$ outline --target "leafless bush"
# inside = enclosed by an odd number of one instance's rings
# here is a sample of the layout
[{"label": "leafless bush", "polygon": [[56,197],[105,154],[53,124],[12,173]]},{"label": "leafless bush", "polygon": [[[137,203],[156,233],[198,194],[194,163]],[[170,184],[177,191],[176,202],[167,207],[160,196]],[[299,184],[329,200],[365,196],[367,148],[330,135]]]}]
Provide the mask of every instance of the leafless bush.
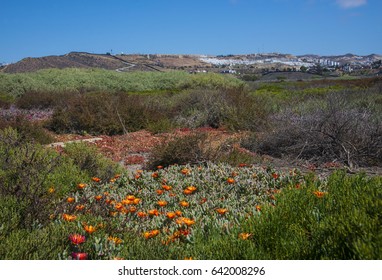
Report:
[{"label": "leafless bush", "polygon": [[304,112],[299,111],[290,107],[272,117],[272,128],[274,129],[253,147],[259,152],[268,154],[279,157],[287,156],[291,157],[304,159],[317,162],[338,161],[347,165],[351,168],[357,165],[363,166],[376,165],[382,165],[382,120],[375,110],[372,103],[367,104],[357,105],[352,96],[343,93],[341,94],[330,94],[323,103],[317,105],[317,107]]}]

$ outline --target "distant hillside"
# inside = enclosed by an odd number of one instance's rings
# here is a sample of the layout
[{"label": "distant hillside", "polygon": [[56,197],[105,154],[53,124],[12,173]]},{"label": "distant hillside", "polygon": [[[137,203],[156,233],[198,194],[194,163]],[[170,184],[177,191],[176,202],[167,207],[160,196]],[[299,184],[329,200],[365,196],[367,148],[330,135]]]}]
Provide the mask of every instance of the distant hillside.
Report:
[{"label": "distant hillside", "polygon": [[16,63],[10,64],[3,68],[2,71],[6,73],[14,73],[31,72],[43,69],[52,68],[56,68],[60,69],[67,68],[98,68],[109,69],[109,70],[121,68],[126,66],[126,64],[112,56],[106,55],[98,55],[86,53],[72,52],[71,53],[59,56],[50,56],[35,58],[26,58]]},{"label": "distant hillside", "polygon": [[163,72],[171,70],[187,70],[191,72],[198,70],[207,70],[213,72],[221,72],[222,68],[225,68],[239,65],[240,71],[250,68],[250,65],[256,65],[251,69],[295,67],[298,70],[301,66],[310,67],[318,63],[329,66],[356,65],[360,67],[369,67],[374,62],[382,59],[381,55],[373,54],[366,56],[360,56],[352,54],[339,55],[335,56],[322,56],[311,54],[296,56],[288,54],[275,53],[228,55],[209,56],[203,55],[186,55],[152,54],[121,54],[117,55],[105,54],[94,54],[83,52],[72,52],[64,55],[39,57],[40,58],[25,58],[18,62],[12,64],[0,66],[0,72],[13,73],[34,72],[42,69],[53,68],[59,69],[68,68],[98,68],[120,72],[143,71],[156,71]]},{"label": "distant hillside", "polygon": [[1,67],[0,68],[0,72],[11,73],[15,73],[32,72],[44,69],[51,68],[61,69],[66,68],[100,68],[110,70],[117,70],[118,72],[137,71],[165,71],[169,69],[178,69],[182,67],[202,67],[206,65],[205,63],[199,60],[199,56],[183,55],[127,55],[93,54],[82,52],[72,52],[64,55],[39,57],[37,58],[25,58],[18,62]]}]

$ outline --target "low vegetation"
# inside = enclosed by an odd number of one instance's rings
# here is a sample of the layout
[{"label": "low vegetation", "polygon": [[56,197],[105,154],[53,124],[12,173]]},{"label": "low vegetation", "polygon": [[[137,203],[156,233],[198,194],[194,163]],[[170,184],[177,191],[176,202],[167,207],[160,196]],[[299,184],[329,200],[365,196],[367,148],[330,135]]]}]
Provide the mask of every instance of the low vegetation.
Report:
[{"label": "low vegetation", "polygon": [[[295,82],[282,81],[267,83],[248,78],[248,84],[228,75],[204,74],[193,75],[180,72],[158,73],[120,73],[103,70],[46,70],[25,74],[0,74],[0,259],[289,259],[382,259],[382,240],[381,225],[382,177],[362,174],[348,175],[345,170],[354,170],[358,167],[381,167],[382,149],[382,79],[330,80]],[[98,134],[116,135],[144,129],[154,133],[171,132],[175,127],[196,132],[169,138],[152,150],[145,169],[132,173],[105,157],[91,144],[75,143],[56,149],[45,146],[53,141],[55,133]],[[317,165],[328,163],[346,167],[326,176],[314,173],[303,174],[290,165],[300,160]],[[280,169],[262,163],[261,156],[279,158],[290,164]],[[234,132],[238,137],[218,139],[211,134],[211,130]]]}]

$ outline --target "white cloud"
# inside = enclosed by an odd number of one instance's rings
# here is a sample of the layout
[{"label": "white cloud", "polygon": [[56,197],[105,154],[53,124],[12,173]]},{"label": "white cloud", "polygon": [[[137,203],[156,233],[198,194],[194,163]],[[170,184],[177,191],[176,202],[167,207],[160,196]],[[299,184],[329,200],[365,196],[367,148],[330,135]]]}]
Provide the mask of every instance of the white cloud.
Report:
[{"label": "white cloud", "polygon": [[353,8],[361,6],[366,4],[367,2],[367,0],[336,0],[337,4],[341,7],[346,9],[349,8]]}]

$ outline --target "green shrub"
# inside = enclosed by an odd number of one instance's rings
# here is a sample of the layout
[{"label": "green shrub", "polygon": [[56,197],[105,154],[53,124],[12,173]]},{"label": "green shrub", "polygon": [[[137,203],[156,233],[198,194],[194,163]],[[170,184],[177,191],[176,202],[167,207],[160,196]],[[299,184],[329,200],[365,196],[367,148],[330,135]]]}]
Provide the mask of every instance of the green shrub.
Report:
[{"label": "green shrub", "polygon": [[[276,198],[276,206],[265,208],[259,217],[254,217],[243,223],[243,231],[253,234],[252,241],[256,250],[266,258],[273,259],[382,259],[382,238],[381,223],[382,197],[381,178],[368,178],[362,175],[351,177],[339,172],[331,176],[326,185],[311,178],[300,188],[284,189]],[[315,191],[322,191],[322,197],[317,197],[321,195]]]},{"label": "green shrub", "polygon": [[89,179],[92,177],[98,177],[104,180],[107,180],[111,178],[116,174],[123,173],[123,168],[119,165],[108,159],[98,152],[96,147],[85,143],[67,143],[64,148],[64,153],[81,171],[86,173]]},{"label": "green shrub", "polygon": [[54,142],[54,138],[43,128],[43,124],[35,122],[28,121],[25,117],[19,116],[12,120],[0,120],[0,129],[10,128],[9,127],[17,130],[21,138],[25,141],[32,141],[41,144],[48,144]]}]

